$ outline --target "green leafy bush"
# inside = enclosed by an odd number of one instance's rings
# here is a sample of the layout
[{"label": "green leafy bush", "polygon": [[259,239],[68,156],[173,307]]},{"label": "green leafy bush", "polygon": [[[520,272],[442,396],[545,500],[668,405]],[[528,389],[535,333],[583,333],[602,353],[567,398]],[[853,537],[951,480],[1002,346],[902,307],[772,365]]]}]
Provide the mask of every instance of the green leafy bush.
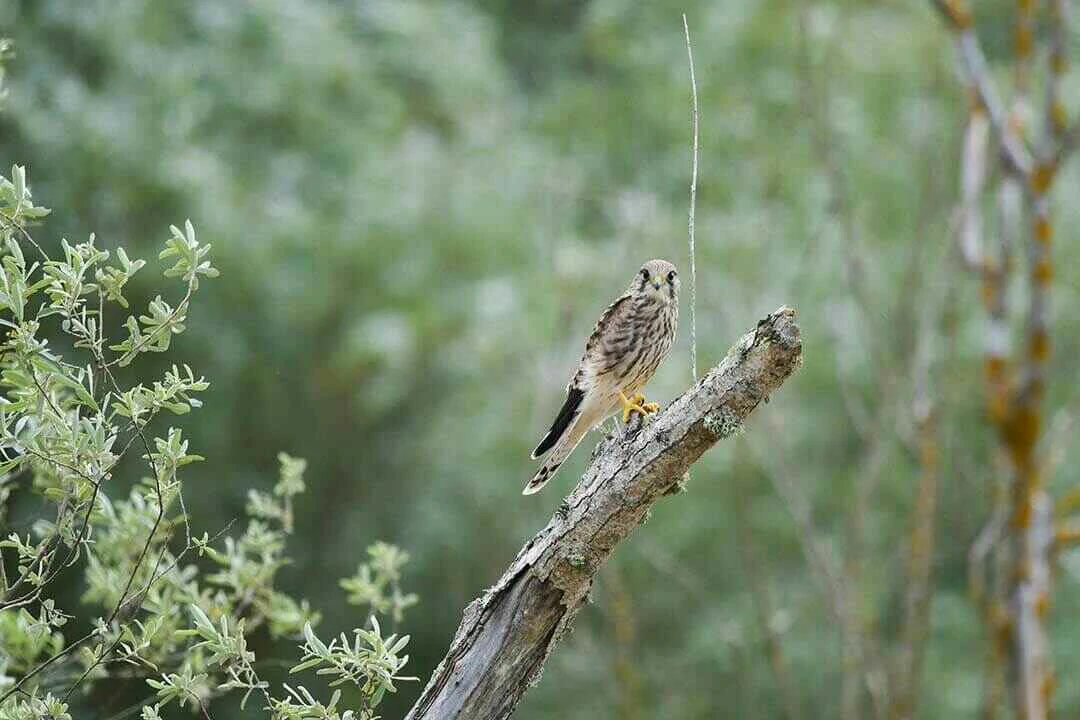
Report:
[{"label": "green leafy bush", "polygon": [[[249,491],[246,527],[239,533],[194,534],[186,506],[183,467],[205,459],[192,452],[180,428],[168,427],[159,435],[158,416],[183,415],[202,406],[198,397],[210,384],[187,365],[172,365],[160,379],[144,380],[125,369],[146,353],[170,353],[172,337],[185,332],[192,301],[203,280],[219,276],[210,259],[210,245],[200,242],[190,221],[172,228],[158,259],[167,261],[163,277],[177,280],[176,301],[157,295],[143,313],[130,313],[124,287],[146,262],[98,248],[93,235],[81,243],[61,242],[62,256],[50,257],[29,231],[49,210],[34,204],[23,167],[17,166],[0,183],[0,325],[5,332],[0,351],[0,518],[15,494],[36,492],[43,500],[30,527],[0,540],[0,720],[47,717],[67,719],[71,694],[112,678],[142,678],[152,691],[141,713],[148,720],[172,703],[202,711],[217,697],[238,692],[243,707],[254,695],[275,718],[372,718],[384,695],[402,682],[409,636],[384,635],[377,617],[384,614],[397,624],[417,598],[401,590],[400,579],[408,555],[384,542],[375,544],[353,578],[342,581],[351,602],[367,608],[368,624],[325,643],[314,631],[321,614],[276,587],[277,572],[289,562],[285,547],[293,529],[294,499],[305,490],[306,461],[280,454],[280,478],[271,492]],[[279,692],[261,677],[248,638],[260,628],[276,638],[296,638],[302,654],[289,672],[326,676],[334,693],[323,702],[303,685],[284,685]],[[81,575],[81,606],[62,608],[53,595],[57,582],[67,573]],[[141,462],[142,476],[125,496],[117,491],[123,461],[130,457]],[[360,707],[344,709],[340,685],[355,687]],[[67,625],[89,624],[89,631],[73,638],[63,635]]]}]

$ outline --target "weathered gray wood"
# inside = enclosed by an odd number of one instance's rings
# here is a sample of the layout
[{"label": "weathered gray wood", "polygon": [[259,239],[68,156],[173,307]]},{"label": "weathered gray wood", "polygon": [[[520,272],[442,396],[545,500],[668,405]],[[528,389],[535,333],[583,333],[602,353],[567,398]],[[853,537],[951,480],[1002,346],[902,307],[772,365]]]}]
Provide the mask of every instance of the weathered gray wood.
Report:
[{"label": "weathered gray wood", "polygon": [[653,502],[677,490],[684,473],[708,448],[737,430],[745,418],[798,368],[802,349],[794,311],[784,306],[761,321],[730,350],[724,360],[693,387],[639,429],[620,438],[605,438],[594,452],[592,462],[574,491],[561,503],[546,527],[528,542],[498,582],[468,606],[448,652],[406,720],[492,719],[509,717],[527,688],[537,679],[550,652],[570,626],[591,588],[593,577],[612,550],[644,520]]}]

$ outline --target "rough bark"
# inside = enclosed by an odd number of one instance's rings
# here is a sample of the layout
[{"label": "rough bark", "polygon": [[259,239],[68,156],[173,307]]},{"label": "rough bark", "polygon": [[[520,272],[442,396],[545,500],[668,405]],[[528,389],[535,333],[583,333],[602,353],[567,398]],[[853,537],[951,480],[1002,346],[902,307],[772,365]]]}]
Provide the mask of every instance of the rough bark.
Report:
[{"label": "rough bark", "polygon": [[567,631],[586,600],[597,571],[616,546],[645,520],[653,503],[679,490],[684,472],[708,449],[740,428],[742,421],[795,371],[801,362],[801,341],[794,310],[783,306],[761,321],[730,350],[724,360],[695,385],[639,429],[632,428],[621,438],[606,438],[595,450],[592,462],[574,491],[560,504],[546,527],[527,543],[497,583],[465,608],[463,619],[447,653],[409,714],[407,720],[465,718],[488,720],[510,716],[526,690],[539,678],[544,662]]}]

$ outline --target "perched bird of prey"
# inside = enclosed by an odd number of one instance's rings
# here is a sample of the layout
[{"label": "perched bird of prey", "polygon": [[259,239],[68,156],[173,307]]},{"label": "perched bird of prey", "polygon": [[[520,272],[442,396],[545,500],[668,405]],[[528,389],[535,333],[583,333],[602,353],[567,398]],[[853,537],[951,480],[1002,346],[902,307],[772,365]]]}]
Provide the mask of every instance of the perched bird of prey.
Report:
[{"label": "perched bird of prey", "polygon": [[534,494],[547,483],[589,430],[621,408],[624,423],[636,412],[644,416],[656,412],[660,407],[654,403],[648,403],[639,391],[651,378],[672,347],[677,329],[679,279],[674,265],[666,260],[656,259],[644,263],[625,292],[605,310],[587,341],[584,353],[567,387],[567,398],[549,430],[531,455],[533,459],[544,457],[543,464],[524,488],[523,494]]}]

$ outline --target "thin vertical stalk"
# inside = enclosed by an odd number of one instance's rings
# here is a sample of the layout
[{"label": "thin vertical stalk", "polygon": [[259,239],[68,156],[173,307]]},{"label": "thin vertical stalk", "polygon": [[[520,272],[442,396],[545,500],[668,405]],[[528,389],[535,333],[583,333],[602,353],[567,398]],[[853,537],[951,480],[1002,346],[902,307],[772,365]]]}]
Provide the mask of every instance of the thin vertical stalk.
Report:
[{"label": "thin vertical stalk", "polygon": [[695,221],[697,188],[699,145],[699,110],[697,88],[692,49],[686,13],[682,15],[692,95],[692,170],[690,188],[690,200],[688,216],[688,237],[691,274],[690,283],[691,298],[690,303],[690,350],[692,378],[696,382],[698,374],[697,365],[696,326],[696,266]]}]

